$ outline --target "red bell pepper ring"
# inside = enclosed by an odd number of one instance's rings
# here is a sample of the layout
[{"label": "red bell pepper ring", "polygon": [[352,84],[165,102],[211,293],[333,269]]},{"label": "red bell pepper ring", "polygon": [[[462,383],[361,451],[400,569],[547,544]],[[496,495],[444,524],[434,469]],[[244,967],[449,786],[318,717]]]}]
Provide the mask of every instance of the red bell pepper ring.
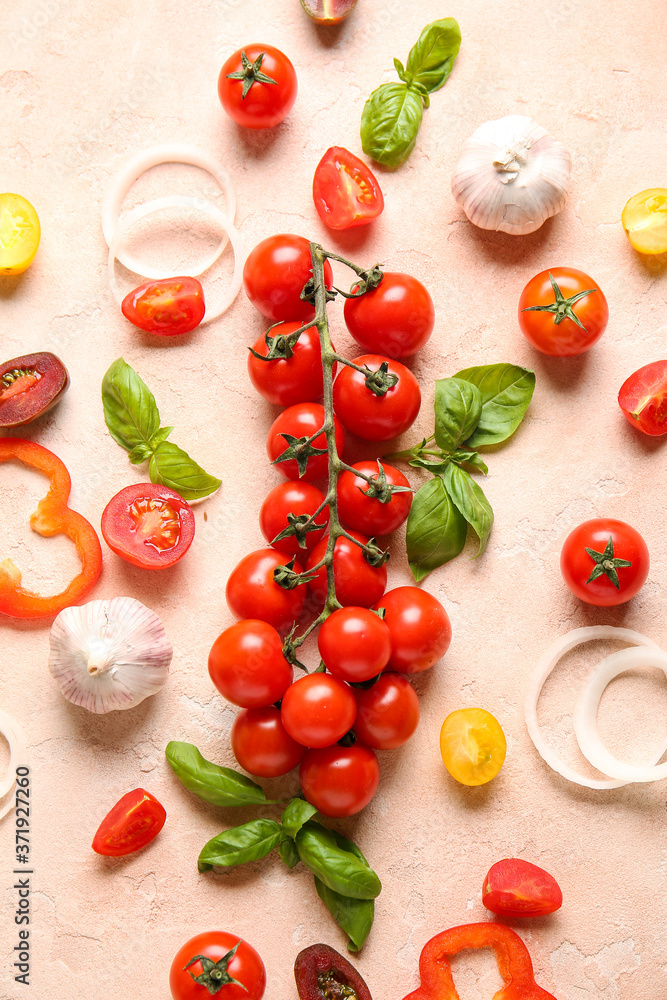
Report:
[{"label": "red bell pepper ring", "polygon": [[84,517],[67,506],[71,488],[71,479],[63,462],[49,450],[31,441],[20,438],[0,438],[0,462],[16,460],[47,476],[50,481],[48,493],[39,502],[29,521],[33,530],[45,537],[64,534],[73,541],[82,564],[82,570],[61,593],[50,597],[44,597],[21,587],[21,572],[10,558],[0,562],[0,613],[13,617],[34,619],[56,615],[65,608],[80,601],[99,577],[102,561],[101,545],[94,528]]},{"label": "red bell pepper ring", "polygon": [[494,994],[493,1000],[557,1000],[554,996],[536,984],[530,955],[519,935],[504,925],[492,923],[474,923],[451,928],[429,940],[422,950],[419,963],[421,983],[419,988],[406,996],[403,1000],[460,1000],[453,981],[449,958],[466,949],[493,948],[505,986]]}]

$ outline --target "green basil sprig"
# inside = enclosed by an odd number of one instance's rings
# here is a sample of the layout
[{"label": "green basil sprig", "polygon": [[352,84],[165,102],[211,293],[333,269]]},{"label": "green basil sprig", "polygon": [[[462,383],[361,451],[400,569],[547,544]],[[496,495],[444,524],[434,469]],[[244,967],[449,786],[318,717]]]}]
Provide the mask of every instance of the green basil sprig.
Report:
[{"label": "green basil sprig", "polygon": [[420,582],[433,570],[457,556],[464,548],[468,524],[479,539],[478,556],[486,549],[495,516],[490,504],[479,484],[472,478],[471,472],[488,473],[488,467],[475,448],[503,442],[513,434],[523,419],[534,391],[535,377],[533,372],[512,364],[495,364],[465,369],[448,378],[436,381],[434,434],[413,447],[388,458],[407,460],[412,466],[426,469],[434,476],[417,491],[411,507],[406,530],[408,559],[415,579]]},{"label": "green basil sprig", "polygon": [[228,807],[275,804],[267,799],[261,787],[246,776],[230,768],[217,765],[206,760],[195,746],[185,742],[171,741],[167,746],[165,753],[167,760],[175,774],[187,789],[211,804]]},{"label": "green basil sprig", "polygon": [[447,80],[460,47],[461,37],[459,25],[454,18],[446,18],[432,23],[425,27],[409,54],[406,67],[396,58],[393,64],[402,82],[383,84],[372,93],[362,111],[361,132],[362,148],[366,154],[386,167],[396,168],[406,160],[414,148],[423,115],[423,108],[430,105],[429,94],[441,88]]},{"label": "green basil sprig", "polygon": [[134,465],[149,461],[149,475],[152,482],[164,485],[175,490],[186,500],[200,499],[220,488],[221,480],[209,475],[178,446],[166,440],[174,427],[160,427],[160,416],[153,394],[137,373],[120,357],[110,367],[102,380],[102,397],[105,421],[113,439],[129,453],[129,459]]}]

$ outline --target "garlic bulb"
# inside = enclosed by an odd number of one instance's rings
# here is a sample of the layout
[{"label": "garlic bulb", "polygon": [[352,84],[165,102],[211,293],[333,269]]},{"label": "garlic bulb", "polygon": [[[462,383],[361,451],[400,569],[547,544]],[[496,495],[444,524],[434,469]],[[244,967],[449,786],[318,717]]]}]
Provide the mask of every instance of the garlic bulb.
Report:
[{"label": "garlic bulb", "polygon": [[60,612],[51,627],[49,666],[52,675],[57,681],[64,696],[73,703],[95,713],[101,713],[134,707],[148,696],[156,693],[166,682],[173,651],[159,616],[132,597],[120,597],[107,601],[94,601],[82,606],[69,607]]},{"label": "garlic bulb", "polygon": [[480,228],[521,235],[536,231],[545,220],[561,210],[567,197],[571,167],[571,156],[564,146],[533,120],[525,116],[513,115],[482,124],[466,141],[452,178],[452,194],[471,221]]}]

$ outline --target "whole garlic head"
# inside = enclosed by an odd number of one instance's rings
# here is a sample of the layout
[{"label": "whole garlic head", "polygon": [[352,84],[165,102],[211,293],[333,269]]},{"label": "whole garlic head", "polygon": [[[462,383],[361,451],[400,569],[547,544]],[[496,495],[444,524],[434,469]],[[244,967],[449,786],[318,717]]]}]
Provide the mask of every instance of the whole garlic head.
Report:
[{"label": "whole garlic head", "polygon": [[173,651],[159,616],[132,597],[120,597],[107,601],[94,601],[82,606],[67,607],[57,616],[51,629],[49,667],[51,673],[58,683],[64,696],[73,703],[95,713],[101,713],[134,707],[148,696],[156,693],[166,682]]},{"label": "whole garlic head", "polygon": [[533,120],[525,116],[513,115],[482,124],[466,141],[452,178],[452,194],[471,221],[480,228],[521,235],[536,231],[545,220],[561,211],[567,198],[571,168],[571,157],[563,145]]}]

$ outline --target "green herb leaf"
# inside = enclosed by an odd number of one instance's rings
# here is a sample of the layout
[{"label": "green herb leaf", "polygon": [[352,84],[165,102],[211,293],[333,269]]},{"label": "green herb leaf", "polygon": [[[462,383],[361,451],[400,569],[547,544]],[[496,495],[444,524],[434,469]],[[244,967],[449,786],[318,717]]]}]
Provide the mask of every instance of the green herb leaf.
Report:
[{"label": "green herb leaf", "polygon": [[332,890],[315,876],[315,885],[319,896],[325,904],[336,921],[349,937],[348,950],[352,952],[358,952],[363,945],[371,929],[374,917],[374,901],[347,897]]},{"label": "green herb leaf", "polygon": [[507,363],[473,367],[457,372],[455,378],[463,379],[477,386],[482,396],[482,412],[476,429],[466,443],[470,448],[499,443],[510,437],[521,423],[532,397],[535,386],[535,376],[532,371]]},{"label": "green herb leaf", "polygon": [[304,824],[297,834],[295,840],[300,859],[328,888],[345,896],[357,899],[373,899],[381,892],[381,883],[375,872],[371,869],[358,848],[352,851],[349,846],[351,842],[336,833],[311,820]]},{"label": "green herb leaf", "polygon": [[409,53],[406,69],[406,81],[409,85],[414,82],[421,84],[428,92],[433,92],[441,88],[447,80],[460,47],[461,41],[460,27],[454,18],[446,18],[432,23],[424,28],[418,41]]},{"label": "green herb leaf", "polygon": [[407,552],[411,570],[418,583],[434,569],[449,561],[461,552],[465,544],[467,525],[465,519],[448,495],[443,479],[439,475],[425,484],[419,489],[413,500],[408,519],[406,532]]},{"label": "green herb leaf", "polygon": [[488,473],[488,467],[478,452],[464,448],[458,450],[452,454],[452,460],[458,464],[468,465],[481,472],[486,476]]},{"label": "green herb leaf", "polygon": [[175,774],[186,788],[206,801],[215,805],[227,807],[264,804],[269,804],[273,801],[267,799],[261,787],[246,776],[232,769],[214,764],[206,760],[194,745],[184,742],[171,741],[167,746],[165,753],[167,760]]},{"label": "green herb leaf", "polygon": [[406,160],[414,147],[423,115],[423,100],[422,95],[401,83],[381,85],[374,91],[364,105],[361,123],[361,137],[363,152],[379,163],[390,168],[396,168]]},{"label": "green herb leaf", "polygon": [[123,358],[118,358],[105,373],[102,383],[102,397],[105,421],[111,435],[118,444],[129,452],[141,444],[148,444],[153,436],[158,430],[160,422],[157,406],[153,395],[141,378]]},{"label": "green herb leaf", "polygon": [[479,389],[470,382],[455,377],[436,380],[434,404],[435,412],[435,437],[437,445],[446,452],[453,452],[472,434],[478,423],[482,409],[482,399]]},{"label": "green herb leaf", "polygon": [[278,846],[278,849],[281,859],[290,870],[299,862],[299,855],[294,841],[291,837],[287,837],[282,840]]},{"label": "green herb leaf", "polygon": [[491,506],[482,489],[472,478],[469,473],[455,464],[450,464],[444,474],[444,482],[451,499],[460,512],[476,533],[479,539],[478,556],[482,554],[486,548],[493,524],[494,516]]},{"label": "green herb leaf", "polygon": [[128,457],[131,464],[139,465],[149,460],[152,455],[152,448],[148,445],[142,442],[130,450]]},{"label": "green herb leaf", "polygon": [[248,862],[259,860],[268,854],[279,844],[282,834],[282,829],[279,823],[269,819],[258,819],[224,831],[209,841],[204,847],[199,855],[198,866],[200,872],[207,871],[214,866],[235,866]]},{"label": "green herb leaf", "polygon": [[298,831],[312,816],[316,814],[317,809],[303,798],[293,798],[289,803],[282,815],[281,820],[284,830],[291,838],[295,837]]},{"label": "green herb leaf", "polygon": [[174,429],[174,426],[162,427],[153,436],[150,442],[150,447],[153,452],[162,442],[166,440]]},{"label": "green herb leaf", "polygon": [[157,447],[151,457],[149,471],[151,482],[161,484],[175,490],[186,500],[200,499],[216,491],[221,485],[221,480],[209,475],[180,448],[171,442],[163,441]]}]

